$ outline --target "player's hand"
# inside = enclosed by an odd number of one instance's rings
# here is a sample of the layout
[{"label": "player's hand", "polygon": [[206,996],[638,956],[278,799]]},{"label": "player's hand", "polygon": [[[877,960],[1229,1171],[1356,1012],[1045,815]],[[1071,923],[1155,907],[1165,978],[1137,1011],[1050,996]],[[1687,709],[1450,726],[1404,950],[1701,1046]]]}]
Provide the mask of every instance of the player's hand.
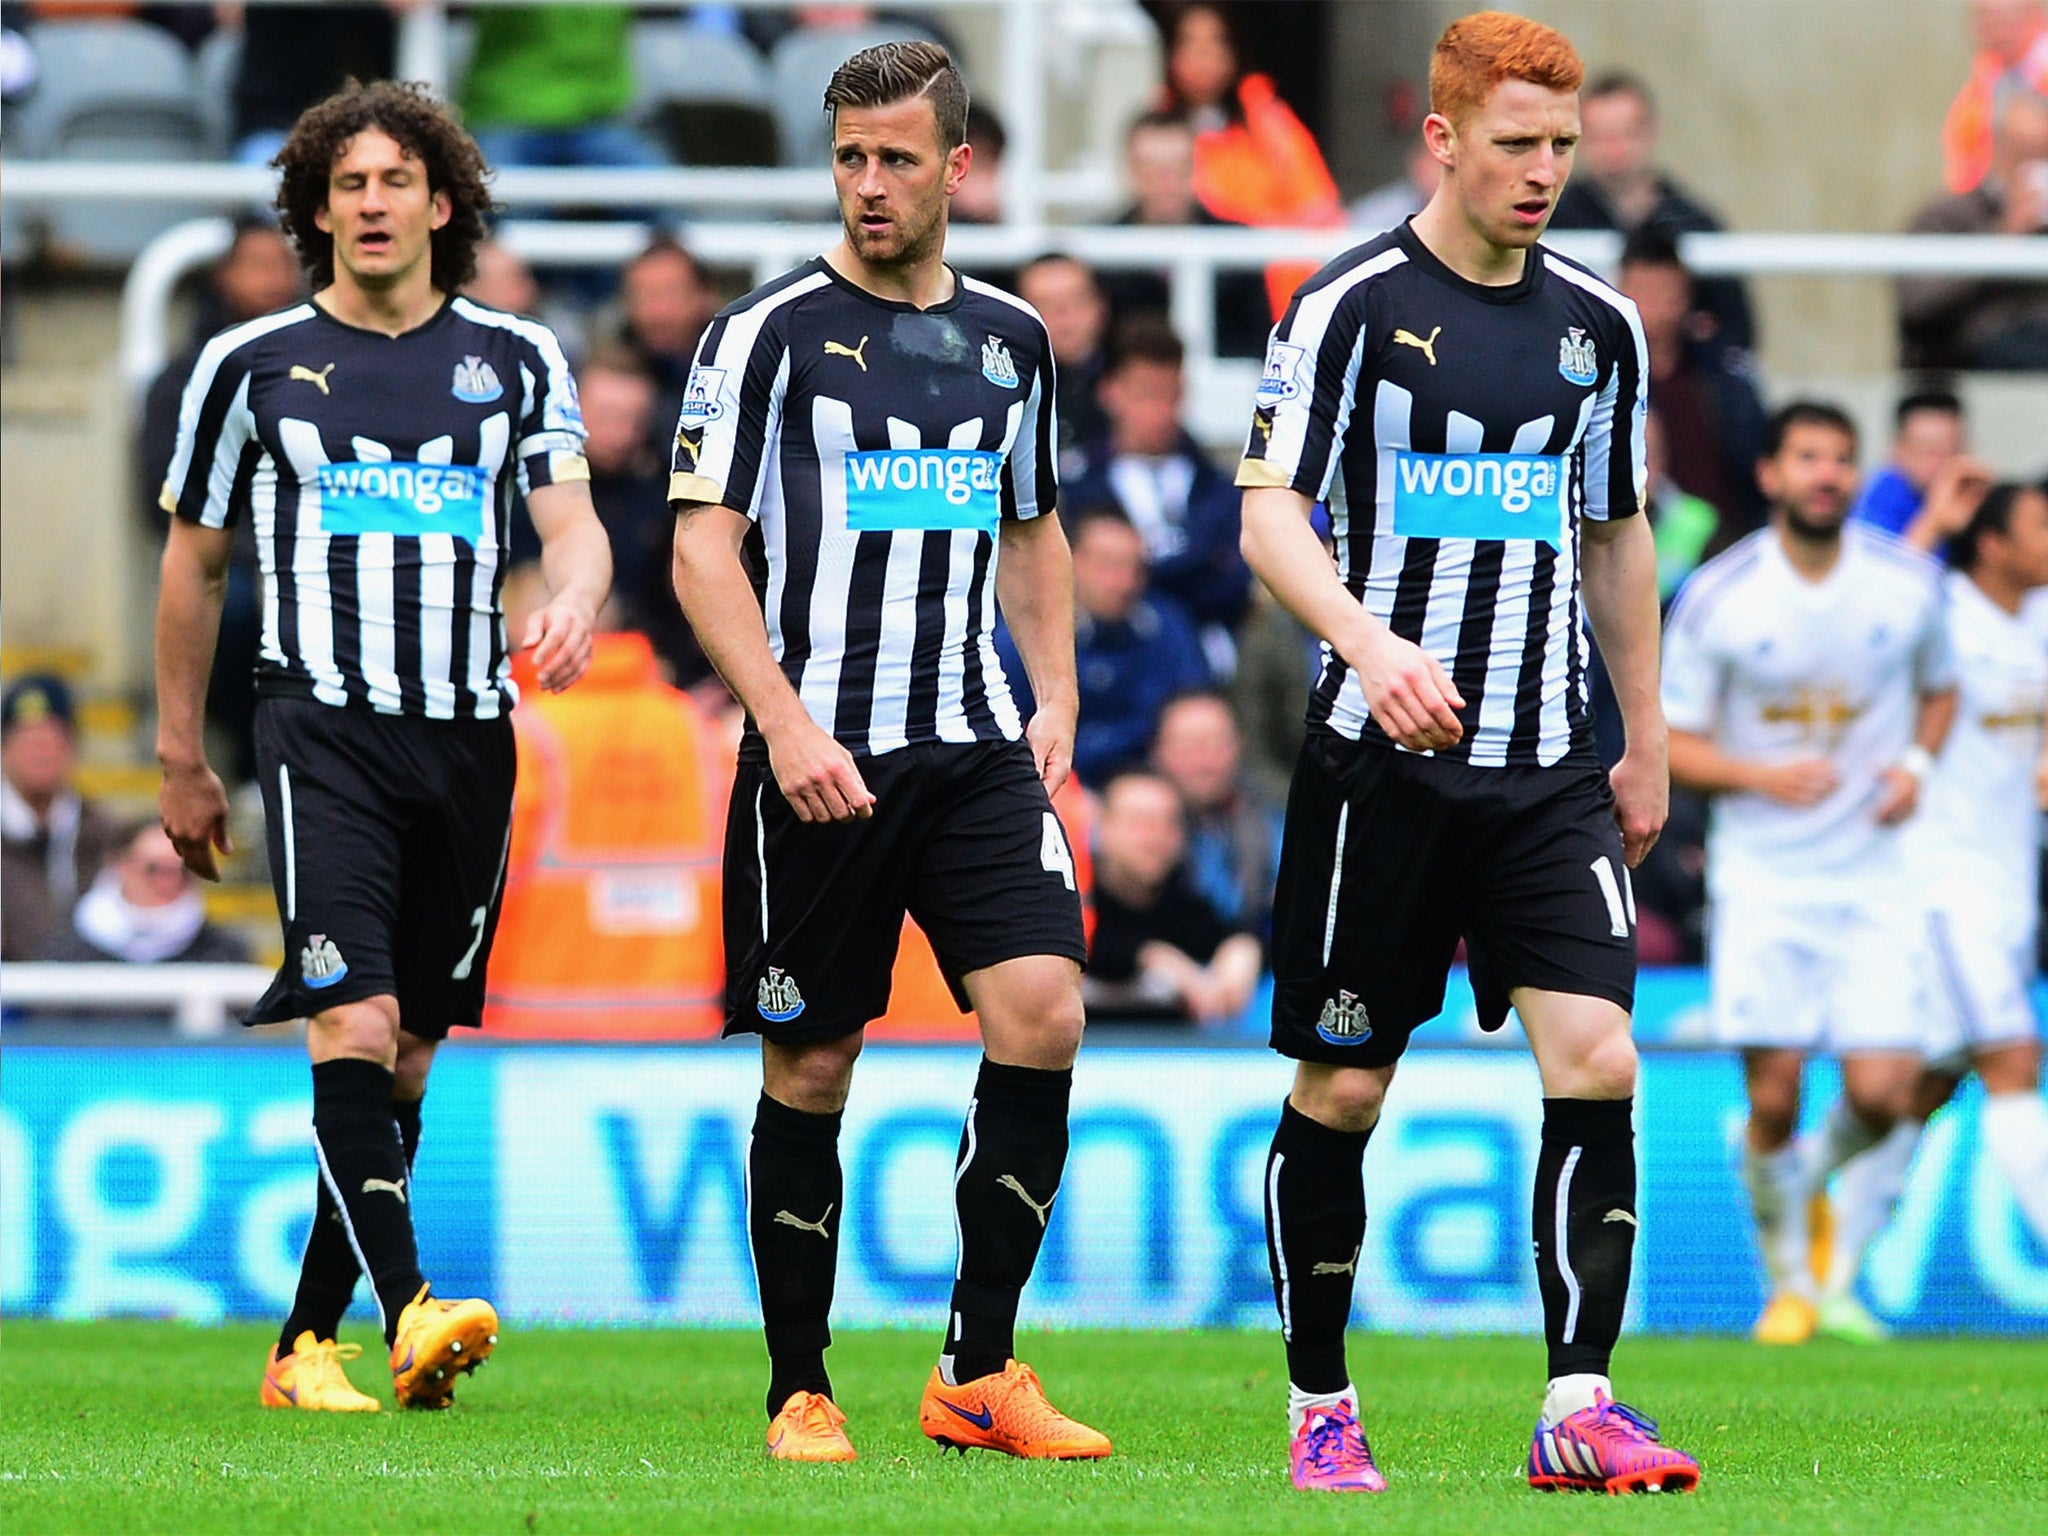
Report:
[{"label": "player's hand", "polygon": [[2044,754],[2036,763],[2034,779],[2034,787],[2038,805],[2043,811],[2048,811],[2048,752]]},{"label": "player's hand", "polygon": [[1609,772],[1609,781],[1614,797],[1614,816],[1622,835],[1624,858],[1628,869],[1638,868],[1661,834],[1669,813],[1669,778],[1668,751],[1633,743]]},{"label": "player's hand", "polygon": [[2030,235],[2048,228],[2048,160],[2038,159],[2014,168],[2014,173],[2006,179],[2004,205],[2001,211],[2000,226],[2003,233],[2014,235]]},{"label": "player's hand", "polygon": [[792,726],[772,736],[764,734],[778,788],[802,821],[809,823],[835,823],[871,817],[875,800],[865,785],[850,751],[806,716]]},{"label": "player's hand", "polygon": [[228,828],[229,803],[222,781],[204,760],[195,763],[165,764],[159,797],[160,821],[187,870],[210,882],[221,879],[216,853],[232,853],[233,847]]},{"label": "player's hand", "polygon": [[1440,750],[1456,745],[1464,732],[1456,713],[1465,703],[1438,662],[1420,647],[1383,628],[1375,628],[1356,656],[1346,654],[1344,659],[1358,670],[1364,695],[1373,718],[1395,743],[1414,751]]},{"label": "player's hand", "polygon": [[1889,826],[1896,825],[1908,819],[1917,807],[1920,781],[1916,775],[1901,767],[1891,767],[1881,775],[1879,796],[1873,811],[1874,818],[1880,825]]},{"label": "player's hand", "polygon": [[1995,477],[1987,466],[1974,458],[1959,456],[1944,466],[1931,482],[1924,503],[1914,520],[1931,531],[1938,540],[1946,540],[1961,532],[1971,520],[1995,483]]},{"label": "player's hand", "polygon": [[540,684],[550,692],[560,692],[582,678],[593,653],[594,618],[572,602],[555,601],[534,613],[519,649],[533,651],[532,661]]},{"label": "player's hand", "polygon": [[1754,786],[1757,792],[1780,804],[1796,808],[1809,808],[1826,799],[1839,785],[1839,774],[1831,761],[1822,756],[1769,766],[1760,771]]},{"label": "player's hand", "polygon": [[1070,775],[1077,724],[1075,707],[1069,706],[1064,708],[1041,706],[1036,710],[1026,728],[1026,739],[1032,750],[1034,763],[1048,797],[1055,795]]}]

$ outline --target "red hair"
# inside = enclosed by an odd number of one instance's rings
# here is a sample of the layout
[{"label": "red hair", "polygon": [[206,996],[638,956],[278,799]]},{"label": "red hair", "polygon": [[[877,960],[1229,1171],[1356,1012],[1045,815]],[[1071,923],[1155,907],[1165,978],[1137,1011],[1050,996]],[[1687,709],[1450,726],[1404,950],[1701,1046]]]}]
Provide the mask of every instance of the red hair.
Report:
[{"label": "red hair", "polygon": [[1484,11],[1463,17],[1446,28],[1434,47],[1429,76],[1431,110],[1458,124],[1482,107],[1497,86],[1507,80],[1524,80],[1554,91],[1575,92],[1584,79],[1584,65],[1570,42],[1560,32],[1532,20],[1500,11]]}]

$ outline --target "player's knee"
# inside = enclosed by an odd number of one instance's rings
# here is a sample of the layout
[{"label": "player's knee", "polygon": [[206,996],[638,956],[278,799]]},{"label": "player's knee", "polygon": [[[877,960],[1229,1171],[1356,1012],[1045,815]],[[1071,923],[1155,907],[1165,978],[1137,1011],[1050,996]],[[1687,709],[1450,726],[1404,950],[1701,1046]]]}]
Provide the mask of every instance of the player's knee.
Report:
[{"label": "player's knee", "polygon": [[1896,1122],[1911,1112],[1917,1089],[1917,1079],[1887,1079],[1877,1081],[1845,1084],[1844,1097],[1852,1113],[1873,1132],[1887,1133]]},{"label": "player's knee", "polygon": [[336,1006],[314,1015],[308,1023],[308,1043],[315,1060],[349,1058],[373,1061],[395,1071],[400,1034],[398,1006],[394,997],[378,996]]},{"label": "player's knee", "polygon": [[854,1065],[862,1048],[863,1036],[857,1032],[840,1039],[795,1046],[769,1045],[764,1051],[764,1089],[775,1101],[806,1113],[830,1114],[843,1108],[848,1097]]},{"label": "player's knee", "polygon": [[[1978,1057],[1977,1065],[1986,1093],[2017,1093],[2039,1088],[2042,1058],[2039,1046],[2031,1041],[2020,1041],[2008,1046],[1985,1051]],[[1947,1090],[1942,1102],[1955,1090],[1954,1079],[1941,1079]]]},{"label": "player's knee", "polygon": [[1634,1094],[1638,1073],[1638,1056],[1632,1040],[1626,1033],[1615,1033],[1604,1037],[1592,1046],[1578,1063],[1578,1079],[1576,1096],[1591,1099],[1626,1099]]},{"label": "player's knee", "polygon": [[1055,1060],[1069,1065],[1079,1049],[1085,1023],[1085,1016],[1078,987],[1050,989],[1036,1004],[1030,1017],[1023,1026],[1035,1048],[1033,1053],[1049,1062]]},{"label": "player's knee", "polygon": [[985,1049],[993,1060],[1046,1070],[1063,1070],[1073,1064],[1086,1025],[1077,969],[1066,961],[1012,978],[1011,984],[1000,987],[985,984],[969,990],[980,1017]]},{"label": "player's knee", "polygon": [[393,1099],[403,1101],[417,1101],[424,1098],[428,1076],[439,1042],[400,1032],[394,1071]]},{"label": "player's knee", "polygon": [[1311,1119],[1337,1130],[1358,1133],[1372,1129],[1381,1115],[1389,1078],[1372,1070],[1339,1068],[1299,1074],[1291,1098],[1296,1108]]}]

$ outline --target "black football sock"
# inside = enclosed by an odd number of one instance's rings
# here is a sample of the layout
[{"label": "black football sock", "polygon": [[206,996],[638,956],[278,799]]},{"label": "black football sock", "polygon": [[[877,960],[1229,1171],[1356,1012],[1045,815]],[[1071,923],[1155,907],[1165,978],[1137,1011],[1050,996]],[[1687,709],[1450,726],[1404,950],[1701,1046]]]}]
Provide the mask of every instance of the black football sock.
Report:
[{"label": "black football sock", "polygon": [[983,1059],[963,1130],[954,1186],[960,1253],[942,1368],[954,1384],[1001,1372],[1014,1355],[1015,1318],[1022,1289],[1032,1273],[1063,1174],[1068,1148],[1068,1114],[1073,1072],[999,1064]]},{"label": "black football sock", "polygon": [[1372,1131],[1350,1132],[1328,1127],[1295,1108],[1286,1102],[1272,1141],[1266,1172],[1265,1203],[1269,1255],[1292,1387],[1309,1395],[1336,1393],[1350,1384],[1344,1339],[1367,1219],[1361,1161]]},{"label": "black football sock", "polygon": [[759,1099],[748,1155],[748,1224],[772,1374],[765,1407],[771,1419],[798,1390],[832,1395],[823,1353],[830,1342],[829,1315],[835,1287],[837,1250],[843,1203],[843,1182],[837,1147],[843,1112],[820,1114],[796,1110],[764,1094]]},{"label": "black football sock", "polygon": [[1532,1212],[1536,1272],[1542,1300],[1551,1379],[1581,1374],[1606,1375],[1623,1318],[1637,1230],[1636,1175],[1630,1100],[1546,1098]]},{"label": "black football sock", "polygon": [[337,1206],[348,1244],[375,1291],[387,1343],[394,1337],[400,1312],[423,1288],[411,1216],[407,1158],[394,1116],[392,1072],[375,1063],[356,1059],[339,1059],[313,1065],[315,1137],[323,1181]]},{"label": "black football sock", "polygon": [[[303,1259],[300,1281],[280,1337],[279,1356],[290,1353],[300,1332],[311,1331],[318,1340],[335,1339],[361,1271],[325,1179],[316,1175],[316,1206]],[[421,1100],[398,1100],[391,1105],[402,1143],[408,1175],[414,1166],[421,1133]]]}]

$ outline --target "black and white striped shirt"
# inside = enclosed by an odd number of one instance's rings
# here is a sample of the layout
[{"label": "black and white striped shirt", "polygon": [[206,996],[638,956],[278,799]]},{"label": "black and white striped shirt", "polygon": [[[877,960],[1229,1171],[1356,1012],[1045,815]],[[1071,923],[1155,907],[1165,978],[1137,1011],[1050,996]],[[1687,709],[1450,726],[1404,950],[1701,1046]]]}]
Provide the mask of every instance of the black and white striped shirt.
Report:
[{"label": "black and white striped shirt", "polygon": [[[1054,367],[1043,323],[1028,304],[974,278],[958,277],[954,297],[927,310],[873,296],[838,275],[821,257],[758,289],[719,314],[701,341],[678,424],[670,492],[673,503],[724,505],[754,521],[746,546],[772,650],[812,718],[855,754],[878,755],[915,743],[1017,739],[1023,723],[992,643],[1000,524],[1051,512],[1057,499]],[[743,751],[762,750],[751,728]]]},{"label": "black and white striped shirt", "polygon": [[[1648,363],[1636,307],[1597,276],[1539,246],[1529,253],[1522,279],[1508,287],[1479,286],[1453,273],[1404,225],[1335,259],[1299,291],[1272,334],[1238,485],[1283,486],[1328,502],[1339,569],[1350,591],[1397,634],[1420,645],[1445,668],[1465,702],[1461,743],[1442,754],[1487,766],[1593,761],[1578,568],[1579,520],[1633,515],[1642,508]],[[1387,740],[1370,718],[1358,678],[1326,643],[1308,711],[1309,725],[1355,739]]]},{"label": "black and white striped shirt", "polygon": [[253,518],[263,584],[258,692],[433,718],[495,718],[515,700],[499,598],[512,495],[588,474],[574,384],[560,344],[545,326],[456,297],[420,326],[396,338],[350,326],[309,302],[225,330],[203,348],[184,393],[177,446],[161,497],[166,512],[216,529]]}]

